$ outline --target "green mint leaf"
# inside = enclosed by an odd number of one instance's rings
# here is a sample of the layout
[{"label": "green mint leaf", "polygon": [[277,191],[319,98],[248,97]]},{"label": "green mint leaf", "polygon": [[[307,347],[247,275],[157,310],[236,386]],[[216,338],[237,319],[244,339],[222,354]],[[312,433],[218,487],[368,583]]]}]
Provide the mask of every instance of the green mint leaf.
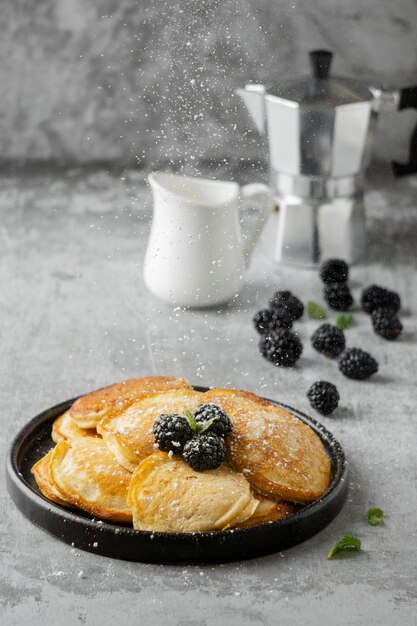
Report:
[{"label": "green mint leaf", "polygon": [[186,408],[183,412],[188,423],[193,432],[193,433],[197,433],[198,427],[198,425],[195,419],[193,414],[187,409]]},{"label": "green mint leaf", "polygon": [[197,434],[201,434],[205,432],[210,428],[214,421],[218,420],[218,416],[214,416],[214,417],[210,419],[200,423],[197,426]]},{"label": "green mint leaf", "polygon": [[379,526],[382,524],[383,520],[384,513],[382,509],[378,508],[372,508],[368,510],[366,514],[366,518],[369,524],[373,526]]},{"label": "green mint leaf", "polygon": [[345,330],[349,328],[353,323],[353,315],[351,314],[340,314],[336,316],[336,320],[335,323],[338,329],[343,330]]},{"label": "green mint leaf", "polygon": [[306,305],[306,310],[310,318],[315,319],[323,319],[326,317],[326,313],[324,308],[319,304],[313,301],[309,301]]},{"label": "green mint leaf", "polygon": [[340,538],[333,546],[330,550],[327,555],[327,559],[333,559],[336,554],[340,552],[351,551],[359,551],[361,548],[361,542],[356,536],[347,535]]},{"label": "green mint leaf", "polygon": [[194,435],[199,435],[205,432],[210,428],[214,421],[219,418],[216,416],[210,419],[200,423],[197,423],[193,414],[187,408],[183,412],[188,423],[193,432]]}]

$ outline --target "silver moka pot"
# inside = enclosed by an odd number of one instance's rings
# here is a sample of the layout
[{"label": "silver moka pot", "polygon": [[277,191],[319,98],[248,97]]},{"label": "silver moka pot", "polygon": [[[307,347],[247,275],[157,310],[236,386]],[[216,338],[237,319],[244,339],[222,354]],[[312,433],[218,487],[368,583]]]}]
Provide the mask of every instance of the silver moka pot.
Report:
[{"label": "silver moka pot", "polygon": [[[267,136],[269,148],[270,184],[279,206],[274,229],[273,256],[278,261],[307,265],[315,264],[332,257],[344,258],[349,264],[363,256],[366,246],[363,188],[364,172],[369,160],[378,112],[417,106],[417,87],[410,87],[397,91],[388,91],[370,86],[359,80],[330,76],[332,53],[324,50],[316,50],[310,53],[312,76],[297,81],[285,87],[251,84],[235,92],[243,99],[259,132]],[[417,129],[412,139],[409,164],[394,164],[394,172],[399,175],[417,172]]]}]

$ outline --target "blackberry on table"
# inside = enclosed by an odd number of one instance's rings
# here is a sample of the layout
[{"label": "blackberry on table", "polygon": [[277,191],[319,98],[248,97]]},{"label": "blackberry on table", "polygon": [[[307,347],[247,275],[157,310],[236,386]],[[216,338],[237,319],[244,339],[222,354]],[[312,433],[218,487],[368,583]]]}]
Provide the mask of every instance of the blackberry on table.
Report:
[{"label": "blackberry on table", "polygon": [[323,415],[328,415],[337,408],[340,397],[337,389],[335,385],[326,381],[318,381],[313,384],[308,391],[307,394],[311,406],[316,410]]},{"label": "blackberry on table", "polygon": [[270,323],[272,318],[272,309],[263,309],[258,311],[253,318],[253,323],[256,330],[261,334],[265,333],[269,328]]},{"label": "blackberry on table", "polygon": [[403,326],[393,309],[389,308],[378,308],[373,311],[371,315],[372,323],[375,333],[388,340],[392,341],[397,339],[402,332]]},{"label": "blackberry on table", "polygon": [[353,298],[349,289],[348,285],[344,283],[330,283],[325,285],[324,292],[324,297],[327,303],[331,309],[338,311],[345,311],[349,309],[353,303]]},{"label": "blackberry on table", "polygon": [[160,450],[167,452],[171,451],[176,452],[181,452],[184,446],[193,436],[193,432],[185,417],[177,414],[160,414],[154,422],[152,431],[155,437],[155,442]]},{"label": "blackberry on table", "polygon": [[269,330],[274,330],[280,328],[291,328],[294,319],[292,313],[287,309],[283,307],[277,307],[272,309],[271,322],[270,320]]},{"label": "blackberry on table", "polygon": [[303,347],[299,337],[288,329],[279,329],[274,331],[269,332],[262,337],[259,343],[259,348],[263,357],[277,366],[291,366],[296,362],[302,353]]},{"label": "blackberry on table", "polygon": [[346,350],[339,360],[339,369],[346,377],[357,380],[365,380],[378,371],[378,363],[370,354],[358,348],[352,348]]},{"label": "blackberry on table", "polygon": [[346,262],[340,259],[329,259],[324,261],[320,269],[320,277],[323,283],[329,284],[330,283],[343,283],[347,282],[349,273],[349,268]]},{"label": "blackberry on table", "polygon": [[343,331],[330,324],[326,323],[318,327],[313,334],[311,338],[311,342],[314,349],[328,358],[336,358],[342,353],[345,348],[345,337]]},{"label": "blackberry on table", "polygon": [[290,291],[286,290],[282,290],[276,292],[269,302],[270,306],[274,309],[278,309],[284,310],[291,321],[299,320],[303,314],[304,310],[304,306],[302,302],[294,295]]},{"label": "blackberry on table", "polygon": [[205,403],[198,406],[194,413],[194,418],[199,425],[212,419],[214,419],[214,421],[206,432],[214,433],[221,437],[225,437],[233,431],[233,426],[231,421],[225,411],[220,407],[214,404]]},{"label": "blackberry on table", "polygon": [[253,321],[256,330],[261,334],[280,328],[291,328],[292,324],[292,316],[284,309],[265,309],[261,310],[254,316]]},{"label": "blackberry on table", "polygon": [[185,445],[183,451],[183,458],[191,468],[197,471],[212,469],[219,467],[225,458],[226,450],[224,439],[213,433],[204,433],[189,440]]},{"label": "blackberry on table", "polygon": [[280,290],[276,292],[275,293],[269,302],[271,307],[280,306],[281,306],[283,301],[284,302],[290,300],[293,296],[293,294],[288,290]]},{"label": "blackberry on table", "polygon": [[381,308],[387,308],[392,309],[394,313],[398,312],[401,306],[401,300],[398,294],[383,287],[376,285],[372,285],[363,290],[361,297],[361,306],[364,311],[370,314],[376,309]]}]

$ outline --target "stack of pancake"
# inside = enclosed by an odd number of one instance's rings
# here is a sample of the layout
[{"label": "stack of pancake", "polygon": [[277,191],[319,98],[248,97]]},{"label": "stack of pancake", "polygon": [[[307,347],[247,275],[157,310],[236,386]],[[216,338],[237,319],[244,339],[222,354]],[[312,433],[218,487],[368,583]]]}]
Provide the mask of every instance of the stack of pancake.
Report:
[{"label": "stack of pancake", "polygon": [[[51,438],[58,444],[33,466],[32,472],[44,497],[60,505],[85,511],[95,517],[116,522],[133,523],[134,529],[167,532],[200,532],[252,526],[280,519],[295,512],[299,506],[307,504],[321,497],[329,486],[331,474],[330,460],[320,440],[310,427],[290,413],[249,392],[230,389],[214,389],[204,392],[195,391],[185,380],[168,377],[148,377],[131,379],[93,392],[76,400],[69,410],[54,421]],[[227,459],[218,469],[196,472],[179,456],[160,452],[155,446],[152,428],[155,419],[162,413],[184,413],[185,408],[193,412],[202,403],[216,404],[226,411],[235,429],[226,439]]]}]

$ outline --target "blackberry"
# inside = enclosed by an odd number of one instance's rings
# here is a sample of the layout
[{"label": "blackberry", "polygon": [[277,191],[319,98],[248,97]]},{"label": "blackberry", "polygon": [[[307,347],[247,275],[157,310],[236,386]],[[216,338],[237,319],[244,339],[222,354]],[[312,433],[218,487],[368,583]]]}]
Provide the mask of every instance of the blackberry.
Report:
[{"label": "blackberry", "polygon": [[303,347],[299,337],[287,329],[279,329],[274,331],[269,332],[262,337],[259,343],[260,351],[263,357],[277,366],[291,366],[296,362],[302,353]]},{"label": "blackberry", "polygon": [[302,302],[294,295],[290,291],[286,290],[277,291],[271,299],[269,303],[273,309],[284,310],[291,321],[299,320],[303,314],[304,310],[304,306]]},{"label": "blackberry", "polygon": [[345,348],[345,337],[343,331],[338,329],[336,326],[326,323],[318,327],[313,334],[311,338],[311,342],[314,349],[328,358],[336,358],[342,353]]},{"label": "blackberry", "polygon": [[358,348],[353,348],[346,350],[346,351],[339,360],[339,369],[346,377],[357,380],[365,380],[378,371],[378,363],[370,354]]},{"label": "blackberry", "polygon": [[166,452],[170,451],[177,452],[181,452],[184,446],[193,436],[193,432],[185,417],[177,414],[160,414],[156,419],[153,425],[153,433],[155,437],[155,442],[160,450]]},{"label": "blackberry", "polygon": [[348,279],[349,271],[348,266],[346,262],[340,259],[329,259],[324,262],[321,266],[320,271],[320,277],[323,283],[329,284],[330,283],[346,283]]},{"label": "blackberry", "polygon": [[378,308],[373,311],[371,316],[373,328],[376,334],[380,335],[385,339],[393,341],[397,339],[402,332],[403,327],[401,322],[396,315],[393,309],[387,308]]},{"label": "blackberry", "polygon": [[233,426],[231,421],[224,410],[220,407],[214,404],[205,403],[198,406],[194,413],[194,417],[198,425],[215,418],[214,422],[211,425],[206,432],[213,433],[221,437],[225,437],[233,431]]},{"label": "blackberry", "polygon": [[265,333],[269,328],[272,316],[272,309],[263,309],[258,311],[253,318],[253,323],[256,330],[261,334]]},{"label": "blackberry", "polygon": [[401,308],[401,302],[400,297],[397,293],[377,285],[372,285],[363,290],[361,297],[361,306],[364,311],[370,314],[377,308],[387,308],[392,309],[395,314]]},{"label": "blackberry", "polygon": [[280,328],[291,328],[292,324],[292,316],[284,309],[265,309],[261,310],[254,316],[253,321],[255,328],[260,334],[264,334],[266,332]]},{"label": "blackberry", "polygon": [[313,384],[308,391],[307,394],[311,406],[316,410],[323,415],[329,415],[333,410],[337,408],[340,397],[337,389],[335,385],[326,381],[318,381]]},{"label": "blackberry", "polygon": [[276,292],[275,292],[274,296],[271,298],[269,303],[271,307],[281,306],[283,301],[284,302],[290,300],[293,296],[293,294],[288,290],[280,290]]},{"label": "blackberry", "polygon": [[350,292],[348,285],[344,283],[330,283],[325,285],[324,292],[324,297],[327,303],[331,309],[338,311],[346,311],[352,306],[353,302],[353,298]]},{"label": "blackberry", "polygon": [[270,320],[269,330],[274,330],[280,328],[292,328],[292,323],[294,319],[292,313],[284,307],[278,307],[273,309],[272,308],[271,322]]},{"label": "blackberry", "polygon": [[192,469],[199,471],[209,469],[214,469],[220,466],[225,457],[226,451],[224,440],[220,437],[213,433],[204,433],[189,440],[185,445],[183,451],[183,458]]}]

